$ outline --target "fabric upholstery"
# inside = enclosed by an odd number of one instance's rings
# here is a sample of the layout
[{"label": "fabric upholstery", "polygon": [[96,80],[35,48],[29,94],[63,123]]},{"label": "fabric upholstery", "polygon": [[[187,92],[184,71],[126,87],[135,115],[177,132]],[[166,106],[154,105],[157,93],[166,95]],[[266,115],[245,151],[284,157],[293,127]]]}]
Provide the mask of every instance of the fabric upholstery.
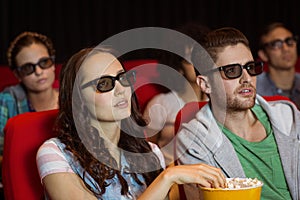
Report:
[{"label": "fabric upholstery", "polygon": [[23,199],[38,200],[43,199],[43,190],[37,169],[36,162],[36,154],[39,147],[46,140],[55,136],[52,130],[54,122],[57,116],[58,110],[48,110],[50,111],[34,112],[21,114],[9,119],[4,130],[5,134],[3,159],[2,170],[2,176],[4,188],[5,200],[19,200]]}]

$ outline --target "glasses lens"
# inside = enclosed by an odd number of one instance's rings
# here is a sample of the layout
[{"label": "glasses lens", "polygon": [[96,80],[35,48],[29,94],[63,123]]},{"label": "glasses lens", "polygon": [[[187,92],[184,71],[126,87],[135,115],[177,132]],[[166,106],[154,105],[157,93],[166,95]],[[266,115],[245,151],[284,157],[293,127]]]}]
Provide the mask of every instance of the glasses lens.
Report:
[{"label": "glasses lens", "polygon": [[285,41],[288,46],[292,46],[296,44],[296,39],[294,37],[290,37],[285,40]]},{"label": "glasses lens", "polygon": [[136,80],[135,73],[134,71],[129,71],[131,72],[124,73],[126,72],[119,74],[119,82],[124,86],[129,86],[134,84]]},{"label": "glasses lens", "polygon": [[21,76],[25,76],[29,75],[34,72],[34,64],[28,63],[26,64],[25,64],[22,66],[18,68],[17,68],[19,72],[19,73]]},{"label": "glasses lens", "polygon": [[136,80],[134,71],[130,71],[132,72],[126,72],[128,73],[123,72],[117,75],[117,77],[107,76],[101,77],[98,81],[97,86],[97,90],[101,92],[107,92],[111,90],[115,87],[115,81],[118,80],[121,84],[121,85],[126,87],[130,86],[134,84]]},{"label": "glasses lens", "polygon": [[241,66],[237,64],[233,64],[233,65],[224,66],[223,69],[223,71],[226,77],[230,79],[232,79],[236,78],[240,76],[242,72],[242,70]]},{"label": "glasses lens", "polygon": [[17,69],[19,73],[19,75],[24,76],[26,76],[32,74],[35,70],[36,65],[39,65],[42,69],[46,69],[51,67],[54,63],[54,62],[53,58],[42,58],[37,64],[29,63],[27,63],[23,65],[22,66],[17,68]]},{"label": "glasses lens", "polygon": [[112,77],[101,77],[98,82],[97,85],[97,90],[101,92],[105,92],[109,91],[114,88],[114,79],[113,81]]},{"label": "glasses lens", "polygon": [[283,41],[279,40],[274,40],[276,41],[273,41],[269,43],[271,48],[274,49],[278,49],[282,48],[283,44]]},{"label": "glasses lens", "polygon": [[252,76],[258,75],[262,73],[263,71],[263,63],[261,62],[250,62],[252,63],[248,63],[245,68],[246,68],[248,73]]},{"label": "glasses lens", "polygon": [[45,58],[41,59],[38,63],[38,64],[42,69],[46,69],[51,67],[54,63],[52,58]]},{"label": "glasses lens", "polygon": [[297,37],[295,36],[293,37],[289,37],[284,40],[275,40],[265,44],[267,45],[265,46],[269,46],[272,49],[281,49],[283,47],[283,43],[285,43],[289,46],[291,47],[295,45],[297,42]]}]

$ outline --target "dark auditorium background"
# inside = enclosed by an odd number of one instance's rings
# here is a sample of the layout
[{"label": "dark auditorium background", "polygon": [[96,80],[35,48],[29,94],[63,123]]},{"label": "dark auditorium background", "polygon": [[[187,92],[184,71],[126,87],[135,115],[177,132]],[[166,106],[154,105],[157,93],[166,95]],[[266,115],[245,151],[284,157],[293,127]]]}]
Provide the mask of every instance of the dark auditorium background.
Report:
[{"label": "dark auditorium background", "polygon": [[[217,28],[223,26],[232,26],[237,28],[244,32],[249,39],[254,56],[256,56],[258,31],[268,22],[277,21],[283,22],[294,30],[299,36],[300,30],[300,14],[297,0],[274,0],[272,1],[256,0],[145,0],[40,0],[0,0],[0,65],[7,65],[6,56],[6,51],[11,40],[18,34],[23,31],[35,31],[48,35],[53,41],[57,50],[56,62],[61,63],[78,50],[84,47],[96,45],[113,35],[132,28],[155,26],[173,29],[185,23],[193,21],[209,26],[211,28]],[[130,58],[135,58],[146,56],[145,54],[136,54]]]}]

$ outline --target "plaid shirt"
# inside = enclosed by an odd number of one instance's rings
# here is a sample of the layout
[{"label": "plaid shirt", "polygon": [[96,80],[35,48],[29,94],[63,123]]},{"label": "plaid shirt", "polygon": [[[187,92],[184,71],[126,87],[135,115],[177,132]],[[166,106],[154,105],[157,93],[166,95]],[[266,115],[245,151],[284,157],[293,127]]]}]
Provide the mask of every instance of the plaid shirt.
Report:
[{"label": "plaid shirt", "polygon": [[27,99],[26,94],[22,86],[19,83],[19,85],[7,87],[0,94],[0,155],[3,155],[4,139],[4,134],[3,130],[6,124],[8,119],[12,117],[22,113],[28,112],[30,111],[29,106],[28,100]]}]

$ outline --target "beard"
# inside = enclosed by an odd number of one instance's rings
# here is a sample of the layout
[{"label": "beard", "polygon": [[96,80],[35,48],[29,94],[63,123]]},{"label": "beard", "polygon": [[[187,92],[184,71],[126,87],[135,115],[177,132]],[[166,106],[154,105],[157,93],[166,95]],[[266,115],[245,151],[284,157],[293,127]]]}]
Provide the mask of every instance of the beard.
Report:
[{"label": "beard", "polygon": [[227,97],[227,112],[233,111],[234,112],[239,111],[243,111],[249,109],[250,109],[255,106],[255,101],[256,97],[254,96],[244,99],[239,99],[241,98],[234,96],[236,97]]},{"label": "beard", "polygon": [[[224,92],[226,91],[215,88],[217,90],[213,90],[216,92],[212,92],[211,95],[216,98],[211,98],[211,99],[214,103],[218,109],[228,113],[228,112],[232,112],[243,111],[249,109],[250,109],[255,105],[256,95],[256,90],[254,86],[252,85],[247,84],[243,84],[243,85],[239,87],[232,93],[226,93]],[[241,91],[245,88],[249,88],[252,92],[247,95],[241,95]]]},{"label": "beard", "polygon": [[[256,88],[251,85],[243,85],[235,90],[234,95],[226,95],[227,105],[227,112],[232,111],[243,111],[249,109],[250,109],[255,106],[256,92]],[[251,94],[244,96],[241,97],[239,94],[239,91],[246,87],[249,88],[253,91]]]}]

